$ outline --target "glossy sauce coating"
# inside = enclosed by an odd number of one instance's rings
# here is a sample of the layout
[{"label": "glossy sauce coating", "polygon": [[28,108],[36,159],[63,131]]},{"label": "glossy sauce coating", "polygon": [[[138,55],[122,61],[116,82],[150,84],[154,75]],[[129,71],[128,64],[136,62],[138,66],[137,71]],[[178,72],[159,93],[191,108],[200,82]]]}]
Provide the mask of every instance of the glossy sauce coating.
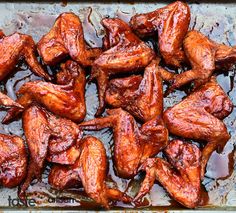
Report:
[{"label": "glossy sauce coating", "polygon": [[37,60],[36,53],[36,46],[31,36],[18,33],[15,33],[11,35],[7,36],[4,35],[2,31],[1,30],[2,34],[0,36],[0,59],[1,57],[0,64],[0,80],[2,80],[13,71],[21,59],[24,59],[29,66],[32,71],[33,72],[37,75],[38,75],[46,79],[46,80],[50,80],[51,78],[43,69],[42,67]]},{"label": "glossy sauce coating", "polygon": [[128,24],[121,20],[117,18],[106,18],[102,20],[102,24],[106,30],[105,45],[108,49],[99,56],[94,62],[91,75],[90,80],[96,79],[98,85],[99,99],[99,107],[97,111],[96,116],[98,116],[104,111],[105,107],[105,94],[108,84],[109,80],[109,76],[119,73],[129,73],[132,71],[134,72],[146,67],[151,61],[155,55],[154,51],[149,47],[132,32]]},{"label": "glossy sauce coating", "polygon": [[95,58],[101,54],[101,50],[98,48],[87,48],[84,39],[83,30],[81,22],[78,16],[71,12],[72,13],[64,13],[59,16],[53,26],[49,33],[42,37],[38,44],[38,50],[40,55],[45,63],[49,65],[54,65],[60,62],[69,55],[72,59],[76,61],[80,64],[84,66],[90,66]]},{"label": "glossy sauce coating", "polygon": [[132,200],[128,196],[116,189],[109,189],[106,185],[105,181],[106,177],[106,171],[107,165],[106,152],[104,147],[101,141],[94,137],[89,136],[82,139],[80,148],[81,152],[80,156],[77,161],[73,165],[69,167],[61,166],[54,166],[51,171],[49,175],[49,183],[56,188],[61,190],[70,187],[77,185],[81,182],[84,187],[85,191],[88,195],[90,197],[98,203],[107,208],[109,208],[109,199],[119,200],[125,202],[129,202]]},{"label": "glossy sauce coating", "polygon": [[218,150],[218,152],[222,151],[225,145],[230,138],[230,136],[225,125],[221,120],[230,114],[233,106],[231,101],[221,88],[216,81],[216,80],[213,76],[210,81],[191,94],[182,101],[174,106],[166,110],[163,117],[168,129],[172,134],[186,138],[194,139],[198,141],[205,141],[206,144],[202,152],[201,167],[201,177],[203,178],[205,173],[205,169],[208,161],[213,151]]},{"label": "glossy sauce coating", "polygon": [[143,78],[140,76],[133,76],[125,78],[113,79],[109,82],[108,88],[106,92],[106,102],[110,105],[115,108],[119,108],[120,107],[131,113],[134,116],[144,122],[152,119],[157,116],[161,116],[163,111],[163,95],[162,80],[158,70],[159,69],[157,60],[153,60],[145,69]]},{"label": "glossy sauce coating", "polygon": [[190,11],[189,7],[185,2],[177,1],[173,3],[149,13],[143,14],[137,14],[131,18],[130,24],[133,29],[138,35],[143,36],[158,35],[158,42],[160,53],[164,59],[166,63],[170,65],[180,67],[181,63],[185,61],[185,53],[183,52],[182,45],[183,40],[188,30],[189,25],[190,21]]},{"label": "glossy sauce coating", "polygon": [[[61,66],[61,70],[57,76],[57,80],[58,84],[50,83],[51,82],[38,81],[28,82],[23,85],[17,93],[21,95],[16,102],[20,104],[25,108],[26,108],[35,101],[45,107],[52,112],[63,117],[70,119],[76,122],[79,122],[83,120],[86,114],[85,95],[85,83],[86,85],[85,71],[75,62],[70,60]],[[2,122],[7,122],[11,120],[18,114],[24,110],[14,107],[8,111],[8,113]]]},{"label": "glossy sauce coating", "polygon": [[147,158],[155,155],[156,154],[167,145],[168,136],[168,132],[164,125],[162,119],[158,116],[149,121],[145,123],[139,128],[137,123],[131,115],[122,109],[118,108],[119,109],[112,109],[107,111],[108,116],[84,122],[79,125],[82,129],[91,130],[99,130],[104,128],[109,127],[113,128],[114,142],[114,162],[116,171],[118,176],[125,178],[130,178],[134,177],[137,173],[138,168],[143,161]]},{"label": "glossy sauce coating", "polygon": [[179,140],[172,140],[165,150],[165,153],[169,161],[168,162],[160,158],[150,158],[146,160],[140,169],[146,171],[146,175],[139,192],[135,199],[135,201],[139,200],[142,197],[150,190],[154,183],[156,178],[171,195],[175,199],[183,205],[190,208],[195,208],[198,204],[200,200],[201,193],[200,186],[200,175],[201,171],[200,167],[200,161],[201,153],[197,146],[183,142]]}]

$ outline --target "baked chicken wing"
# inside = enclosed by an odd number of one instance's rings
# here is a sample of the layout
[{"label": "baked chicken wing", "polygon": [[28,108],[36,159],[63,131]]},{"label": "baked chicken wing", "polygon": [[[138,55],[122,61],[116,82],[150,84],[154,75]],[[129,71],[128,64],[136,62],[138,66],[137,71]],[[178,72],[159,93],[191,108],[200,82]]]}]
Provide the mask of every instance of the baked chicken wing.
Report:
[{"label": "baked chicken wing", "polygon": [[149,36],[154,34],[158,34],[158,43],[161,54],[167,64],[179,67],[181,63],[185,61],[185,55],[182,48],[183,40],[188,30],[189,25],[190,21],[190,10],[187,4],[181,1],[177,1],[164,7],[156,10],[145,14],[138,14],[132,17],[130,23],[132,28],[138,35],[142,36]]},{"label": "baked chicken wing", "polygon": [[134,34],[128,24],[121,20],[117,18],[106,18],[102,20],[102,24],[107,32],[105,39],[106,46],[110,48],[102,53],[94,62],[91,75],[90,80],[95,79],[97,80],[99,95],[99,107],[96,116],[100,115],[104,111],[105,105],[105,94],[108,84],[110,74],[111,75],[119,73],[128,73],[136,71],[146,67],[152,60],[155,56],[154,51],[149,47]]},{"label": "baked chicken wing", "polygon": [[101,53],[101,49],[97,48],[88,48],[84,39],[84,35],[83,31],[82,24],[78,16],[71,12],[66,13],[62,13],[56,20],[52,28],[49,33],[42,37],[38,44],[38,51],[44,62],[49,65],[55,65],[60,62],[68,56],[69,56],[75,61],[84,66],[89,66],[93,63],[94,59],[98,57]]},{"label": "baked chicken wing", "polygon": [[133,76],[125,78],[113,79],[109,82],[108,88],[106,92],[106,102],[111,106],[115,108],[119,108],[120,107],[131,113],[132,115],[145,122],[153,118],[162,114],[163,110],[163,94],[162,81],[161,77],[158,72],[159,67],[158,66],[158,62],[154,59],[153,62],[148,65],[145,70],[143,78],[139,75],[137,76]]},{"label": "baked chicken wing", "polygon": [[202,153],[201,166],[201,174],[202,178],[204,177],[205,169],[210,156],[214,150],[222,151],[230,136],[225,125],[221,120],[222,119],[227,116],[231,113],[233,107],[232,103],[221,87],[219,86],[214,77],[212,77],[211,80],[199,88],[199,89],[188,96],[181,102],[165,111],[163,118],[165,122],[170,133],[175,135],[200,141],[206,141],[207,143],[204,148]]},{"label": "baked chicken wing", "polygon": [[145,161],[142,165],[140,169],[145,171],[146,175],[139,192],[133,201],[139,201],[145,194],[149,192],[154,184],[154,181],[157,180],[167,191],[174,199],[183,205],[189,208],[195,208],[198,204],[200,200],[201,191],[200,178],[200,161],[201,153],[198,147],[194,145],[183,142],[179,140],[172,140],[164,151],[169,161],[168,162],[160,158],[150,158]]},{"label": "baked chicken wing", "polygon": [[109,208],[109,200],[119,200],[125,202],[130,202],[131,198],[117,189],[108,188],[105,181],[106,177],[107,164],[106,151],[101,141],[94,137],[90,136],[82,139],[80,149],[81,151],[80,156],[77,160],[74,165],[70,166],[65,166],[59,165],[53,166],[48,178],[50,184],[57,189],[61,190],[78,185],[81,183],[89,197],[99,204],[105,207],[105,208]]},{"label": "baked chicken wing", "polygon": [[207,82],[213,73],[217,69],[229,69],[232,65],[236,63],[236,48],[227,46],[222,44],[219,44],[211,40],[200,32],[194,30],[188,32],[184,40],[184,50],[187,57],[191,65],[192,69],[184,72],[178,75],[175,75],[172,80],[172,84],[170,88],[169,87],[169,92],[186,84],[194,81],[194,86],[195,88]]},{"label": "baked chicken wing", "polygon": [[23,201],[25,201],[25,192],[33,179],[36,178],[39,180],[41,179],[41,175],[43,170],[44,164],[46,158],[48,146],[48,142],[50,137],[51,131],[48,124],[47,118],[45,113],[37,107],[33,106],[34,107],[29,108],[24,112],[23,117],[23,127],[29,151],[30,157],[28,168],[27,176],[19,190],[19,198]]},{"label": "baked chicken wing", "polygon": [[37,58],[35,54],[36,50],[36,46],[31,36],[23,34],[18,33],[14,33],[14,34],[7,36],[1,35],[0,42],[0,80],[3,80],[7,75],[11,73],[19,62],[19,61],[23,59],[28,65],[31,70],[37,75],[42,77],[48,80],[51,80],[51,77],[44,71],[42,67],[37,60]]},{"label": "baked chicken wing", "polygon": [[0,171],[1,169],[0,178],[0,184],[6,187],[12,188],[20,184],[24,179],[26,175],[27,169],[27,157],[26,148],[23,141],[20,137],[8,135],[0,134]]},{"label": "baked chicken wing", "polygon": [[140,127],[138,125],[132,116],[127,112],[119,108],[115,109],[107,110],[108,116],[102,118],[98,118],[88,121],[84,122],[79,125],[81,129],[92,130],[98,130],[109,127],[113,128],[114,142],[114,163],[116,171],[119,176],[123,178],[130,178],[134,177],[137,173],[138,168],[143,161],[149,157],[153,156],[156,154],[167,145],[168,136],[168,132],[163,123],[162,119],[158,116],[147,122]]},{"label": "baked chicken wing", "polygon": [[[53,155],[62,155],[62,153],[67,151],[75,144],[81,139],[82,134],[77,125],[71,121],[63,118],[59,118],[48,112],[44,109],[37,106],[32,106],[25,110],[23,114],[23,127],[25,134],[27,144],[29,149],[30,159],[27,176],[23,184],[20,188],[19,196],[24,202],[25,196],[25,192],[33,179],[36,178],[40,180],[47,156],[49,159],[53,157]],[[58,158],[51,161],[58,163],[63,163],[64,159]]]},{"label": "baked chicken wing", "polygon": [[[58,73],[58,83],[61,83],[62,85],[58,84],[54,84],[49,82],[39,81],[28,82],[23,85],[19,90],[17,94],[21,95],[16,102],[26,108],[34,101],[42,105],[52,112],[58,115],[72,120],[76,122],[79,122],[83,120],[86,114],[85,93],[85,89],[86,79],[84,70],[75,62],[69,60],[61,66],[62,71]],[[12,107],[8,112],[6,116],[3,120],[4,124],[12,119],[23,110],[15,107]]]}]

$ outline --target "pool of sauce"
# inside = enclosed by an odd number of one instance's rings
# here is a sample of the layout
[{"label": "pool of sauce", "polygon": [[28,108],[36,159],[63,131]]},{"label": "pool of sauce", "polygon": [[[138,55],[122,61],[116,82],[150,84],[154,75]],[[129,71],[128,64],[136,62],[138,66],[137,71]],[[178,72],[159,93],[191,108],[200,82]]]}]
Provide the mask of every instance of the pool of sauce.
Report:
[{"label": "pool of sauce", "polygon": [[[231,135],[231,138],[225,147],[224,151],[220,154],[214,152],[211,157],[208,164],[202,188],[202,198],[201,205],[210,207],[213,206],[224,206],[235,195],[230,193],[230,188],[235,187],[235,171],[234,171],[236,128],[236,112],[235,107],[233,111],[224,121]],[[50,170],[50,165],[48,164],[43,174],[42,181],[38,182],[34,181],[28,191],[28,196],[36,200],[37,207],[65,207],[69,208],[78,207],[81,209],[99,209],[100,207],[93,202],[85,194],[82,188],[61,191],[53,190],[47,182],[47,176]],[[112,133],[108,128],[97,132],[85,132],[85,134],[94,135],[103,141],[106,149],[109,160],[109,164],[107,184],[116,186],[122,191],[126,191],[130,196],[134,196],[137,192],[144,177],[144,174],[138,174],[133,180],[125,180],[118,177],[114,171],[111,152],[113,148]],[[101,14],[96,10],[91,7],[81,9],[79,13],[82,21],[86,41],[89,46],[94,47],[102,47],[102,39],[104,32],[99,20],[107,14]],[[148,195],[146,195],[140,207],[147,209],[178,209],[183,207],[173,200],[162,187],[157,182]],[[30,72],[25,64],[20,64],[17,68],[15,72],[10,75],[8,79],[0,83],[0,89],[15,100],[16,98],[16,91],[26,82],[41,79]],[[15,29],[10,29],[6,27],[6,31],[20,31],[26,26],[29,34],[31,29],[35,35],[34,28],[39,29],[43,22],[51,26],[56,16],[55,14],[49,15],[28,13],[23,13],[18,15],[25,21],[20,24],[16,21]],[[217,80],[231,99],[235,105],[236,89],[233,84],[236,80],[235,73],[235,69],[228,72],[218,74]],[[92,83],[86,85],[86,103],[88,107],[87,112],[86,120],[92,119],[98,105],[98,101],[96,85]],[[219,40],[219,34],[225,30],[222,24],[216,23],[209,29],[205,29],[199,21],[199,17],[195,16],[192,20],[190,28],[198,29],[205,33],[212,39]],[[24,137],[21,119],[18,119],[7,125],[0,124],[0,133],[11,134],[15,134]],[[164,99],[165,108],[172,106],[182,100],[187,94],[183,91],[177,90]],[[118,7],[115,16],[127,21],[135,14],[135,9],[125,11]],[[113,209],[128,208],[134,208],[133,204],[124,204],[120,202],[115,202]],[[156,49],[157,46],[156,39],[147,39],[147,43]],[[6,113],[3,109],[0,113],[0,121]],[[67,1],[62,1],[62,7],[69,5]],[[48,71],[52,73],[53,69],[48,67]],[[171,70],[179,73],[182,70]],[[43,29],[41,35],[47,31]],[[233,41],[228,38],[229,43]],[[38,34],[36,40],[40,38]]]}]

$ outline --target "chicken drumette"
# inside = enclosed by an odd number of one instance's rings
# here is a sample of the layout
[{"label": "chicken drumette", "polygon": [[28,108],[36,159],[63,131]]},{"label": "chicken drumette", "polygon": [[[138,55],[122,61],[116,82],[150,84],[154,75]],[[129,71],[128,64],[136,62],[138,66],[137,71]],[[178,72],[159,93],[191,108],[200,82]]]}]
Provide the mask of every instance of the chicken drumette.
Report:
[{"label": "chicken drumette", "polygon": [[98,87],[99,93],[99,107],[96,114],[97,116],[101,114],[106,106],[104,101],[105,97],[105,93],[108,85],[109,77],[111,75],[119,73],[128,73],[128,74],[132,71],[137,71],[141,69],[146,67],[152,60],[155,56],[154,51],[149,47],[134,34],[128,24],[121,20],[116,18],[112,19],[110,18],[106,18],[102,20],[102,24],[106,30],[106,36],[104,40],[105,47],[109,49],[102,53],[94,62],[91,75],[90,80],[95,79],[97,80]]},{"label": "chicken drumette", "polygon": [[12,72],[20,60],[24,59],[32,71],[33,72],[37,75],[42,77],[48,80],[51,80],[51,77],[44,71],[42,67],[37,60],[37,58],[35,54],[36,50],[36,46],[31,36],[23,34],[17,33],[11,34],[13,35],[6,36],[2,33],[0,36],[0,80],[3,80],[8,74]]},{"label": "chicken drumette", "polygon": [[54,166],[51,171],[48,178],[50,184],[57,189],[61,190],[78,185],[82,183],[86,193],[96,202],[104,207],[109,208],[109,200],[119,200],[125,202],[130,202],[131,198],[117,189],[109,188],[107,187],[105,182],[106,176],[107,164],[106,151],[101,141],[94,137],[89,136],[81,140],[80,151],[80,156],[77,160],[74,165],[65,167],[67,166],[58,165]]},{"label": "chicken drumette", "polygon": [[38,51],[44,62],[49,65],[55,65],[68,56],[69,56],[75,61],[84,66],[90,66],[93,62],[95,58],[101,54],[101,49],[97,48],[88,48],[84,39],[82,24],[78,16],[71,12],[69,13],[62,13],[56,20],[54,25],[47,35],[42,37],[38,44]]},{"label": "chicken drumette", "polygon": [[202,154],[201,165],[201,174],[202,178],[204,177],[205,169],[207,163],[211,155],[214,150],[222,151],[230,136],[225,125],[221,120],[222,119],[231,113],[233,107],[232,103],[221,87],[217,84],[216,80],[213,76],[211,80],[199,88],[199,89],[188,96],[180,103],[166,110],[163,117],[168,129],[170,133],[186,138],[188,138],[200,141],[206,141],[207,143],[203,150]]},{"label": "chicken drumette", "polygon": [[[23,85],[17,93],[23,96],[18,98],[17,102],[25,108],[32,104],[33,100],[41,104],[49,110],[54,113],[58,115],[72,120],[76,122],[79,122],[83,120],[86,114],[85,93],[85,89],[86,79],[84,70],[75,62],[69,60],[61,66],[62,71],[58,73],[57,78],[57,85],[49,82],[40,81],[28,82]],[[6,116],[3,121],[5,123],[9,121],[13,118],[18,114],[24,110],[14,107],[13,106],[8,112]]]},{"label": "chicken drumette", "polygon": [[223,69],[228,69],[232,67],[232,65],[236,63],[236,48],[227,46],[222,44],[219,44],[211,40],[198,31],[193,30],[188,32],[184,40],[183,44],[185,53],[191,65],[192,69],[184,72],[178,75],[175,75],[172,80],[172,84],[170,88],[169,87],[169,92],[184,85],[193,81],[195,88],[207,82],[215,70]]},{"label": "chicken drumette", "polygon": [[98,118],[88,121],[84,122],[80,124],[81,129],[92,130],[97,130],[109,127],[113,128],[114,140],[114,163],[117,174],[121,177],[126,178],[131,178],[137,174],[138,168],[143,161],[149,157],[153,156],[156,154],[167,145],[168,136],[168,132],[163,123],[162,119],[158,116],[149,121],[144,124],[139,129],[138,125],[132,116],[127,112],[119,108],[115,109],[107,110],[108,116],[102,118]]},{"label": "chicken drumette", "polygon": [[145,194],[149,192],[154,184],[155,179],[156,180],[161,183],[161,184],[174,199],[179,202],[183,205],[189,208],[195,208],[198,204],[200,200],[201,190],[200,179],[201,168],[200,161],[201,153],[198,147],[194,145],[183,142],[179,140],[172,140],[164,151],[169,161],[168,162],[160,158],[150,158],[145,161],[139,169],[146,171],[146,175],[139,192],[134,200],[136,202],[142,198]]},{"label": "chicken drumette", "polygon": [[[27,176],[23,184],[20,188],[19,196],[23,201],[25,198],[25,192],[31,182],[34,178],[41,179],[41,175],[44,167],[45,161],[48,155],[51,156],[60,154],[68,150],[81,139],[82,134],[77,125],[71,121],[63,118],[59,118],[48,112],[44,109],[37,106],[32,106],[26,110],[23,115],[23,127],[25,134],[27,144],[29,149],[30,159]],[[53,161],[53,162],[60,163],[64,162],[65,159],[60,158]]]},{"label": "chicken drumette", "polygon": [[136,33],[141,36],[149,36],[158,33],[158,41],[160,52],[162,56],[167,64],[179,67],[181,63],[185,61],[185,55],[182,49],[183,40],[188,30],[189,25],[190,21],[190,10],[187,4],[181,1],[177,1],[167,6],[145,14],[138,14],[132,17],[130,22],[131,26]]},{"label": "chicken drumette", "polygon": [[23,141],[20,137],[16,136],[0,134],[0,184],[6,187],[12,188],[20,184],[24,179],[26,175],[27,171],[27,157],[26,148]]}]

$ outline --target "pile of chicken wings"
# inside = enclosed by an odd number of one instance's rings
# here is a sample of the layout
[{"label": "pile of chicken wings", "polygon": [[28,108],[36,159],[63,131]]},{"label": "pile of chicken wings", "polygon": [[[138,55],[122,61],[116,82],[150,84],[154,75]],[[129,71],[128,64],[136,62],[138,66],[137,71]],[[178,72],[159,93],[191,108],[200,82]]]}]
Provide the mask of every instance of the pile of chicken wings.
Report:
[{"label": "pile of chicken wings", "polygon": [[[223,119],[231,113],[233,106],[231,101],[217,82],[214,73],[219,70],[227,72],[236,62],[236,48],[216,43],[200,32],[189,29],[190,19],[190,9],[186,3],[177,1],[167,6],[145,14],[137,14],[127,23],[117,18],[104,18],[101,22],[105,30],[102,48],[91,48],[86,44],[82,24],[78,16],[71,12],[60,14],[50,31],[36,44],[30,35],[16,33],[6,36],[1,30],[0,37],[0,80],[6,79],[13,72],[20,61],[24,60],[32,72],[45,79],[25,83],[17,92],[17,101],[0,92],[0,105],[7,109],[7,113],[2,122],[8,123],[20,116],[22,117],[25,140],[17,136],[0,134],[0,171],[1,186],[9,187],[19,186],[18,196],[23,202],[26,200],[27,190],[34,179],[40,180],[46,164],[52,165],[48,181],[53,188],[60,190],[82,186],[89,197],[102,207],[109,208],[114,200],[136,205],[153,187],[155,180],[159,182],[176,201],[189,208],[196,208],[201,200],[201,180],[203,180],[207,162],[214,151],[221,152],[230,137]],[[102,141],[92,136],[83,136],[83,130],[100,130],[104,128],[112,128],[114,144],[113,157],[115,174],[121,178],[131,179],[141,172],[145,172],[145,177],[136,196],[131,197],[117,189],[106,186],[107,172],[107,155]],[[84,121],[86,114],[85,85],[92,81],[96,81],[98,90],[99,105],[94,119]],[[170,93],[188,84],[191,91],[182,101],[164,111],[163,98]],[[50,76],[38,61],[37,54],[42,58],[43,63],[49,66],[60,65],[60,69],[55,76]],[[168,66],[177,68],[186,65],[192,68],[179,74],[171,72],[160,66],[160,62]],[[141,39],[147,37],[158,37],[158,53]],[[200,148],[189,141],[191,139],[203,144],[205,148]],[[169,85],[167,91],[163,92],[163,82]],[[165,158],[155,157],[161,150]],[[169,133],[179,139],[169,140]]]}]

